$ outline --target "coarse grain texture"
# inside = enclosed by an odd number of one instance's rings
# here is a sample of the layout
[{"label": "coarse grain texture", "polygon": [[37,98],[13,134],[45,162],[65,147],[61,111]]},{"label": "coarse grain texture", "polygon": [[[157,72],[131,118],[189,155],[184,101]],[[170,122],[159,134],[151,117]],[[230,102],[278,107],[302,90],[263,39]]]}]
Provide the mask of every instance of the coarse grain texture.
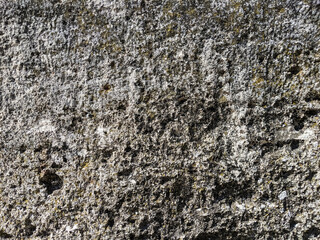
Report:
[{"label": "coarse grain texture", "polygon": [[114,0],[0,0],[0,239],[218,239],[268,240],[275,239],[320,239],[320,146],[319,142],[320,102],[320,0],[314,0]]}]

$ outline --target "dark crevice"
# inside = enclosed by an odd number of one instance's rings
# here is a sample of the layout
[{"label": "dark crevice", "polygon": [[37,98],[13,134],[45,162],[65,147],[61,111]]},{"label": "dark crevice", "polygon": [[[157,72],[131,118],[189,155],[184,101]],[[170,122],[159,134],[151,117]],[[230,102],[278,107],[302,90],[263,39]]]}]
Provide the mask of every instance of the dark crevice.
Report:
[{"label": "dark crevice", "polygon": [[36,236],[41,237],[48,237],[50,234],[51,233],[47,230],[43,230],[39,232]]},{"label": "dark crevice", "polygon": [[217,238],[217,234],[213,233],[209,233],[203,232],[204,233],[200,233],[195,239],[196,240],[213,240],[217,239],[216,236]]},{"label": "dark crevice", "polygon": [[290,76],[297,75],[301,70],[302,69],[298,66],[292,66],[289,70]]},{"label": "dark crevice", "polygon": [[5,239],[14,237],[12,235],[7,233],[3,230],[0,230],[0,238],[4,238]]},{"label": "dark crevice", "polygon": [[27,236],[31,236],[34,232],[36,230],[36,226],[34,226],[29,218],[28,217],[25,221],[25,229],[24,229],[26,237]]},{"label": "dark crevice", "polygon": [[304,123],[305,119],[297,116],[294,116],[293,118],[293,122],[294,128],[297,132],[298,131],[302,129],[303,129],[304,125]]},{"label": "dark crevice", "polygon": [[305,114],[306,117],[310,117],[318,115],[320,111],[320,109],[310,109],[306,111]]},{"label": "dark crevice", "polygon": [[296,228],[295,227],[298,222],[297,222],[293,219],[292,219],[289,221],[290,229]]},{"label": "dark crevice", "polygon": [[146,231],[144,230],[148,229],[149,225],[148,221],[149,220],[145,219],[139,224],[139,229],[142,231]]},{"label": "dark crevice", "polygon": [[113,218],[109,218],[107,222],[106,226],[112,228],[114,225],[114,219]]},{"label": "dark crevice", "polygon": [[251,240],[256,239],[253,233],[249,232],[248,233],[244,235],[234,230],[235,226],[232,225],[232,222],[231,225],[229,228],[223,228],[218,230],[220,231],[212,233],[208,232],[203,232],[199,234],[198,234],[196,238],[193,239],[197,240],[223,240],[228,239],[247,240]]},{"label": "dark crevice", "polygon": [[281,179],[286,179],[290,176],[296,172],[294,170],[290,170],[286,171],[287,170],[282,170],[278,173],[274,173],[273,176],[273,177],[275,181],[279,181]]},{"label": "dark crevice", "polygon": [[311,91],[306,95],[305,100],[307,102],[315,101],[319,101],[320,99],[320,93],[314,90]]},{"label": "dark crevice", "polygon": [[292,122],[295,130],[298,131],[304,128],[305,124],[305,121],[309,118],[313,116],[319,115],[320,109],[308,109],[303,112],[303,114],[298,112],[299,111],[295,111],[292,116]]},{"label": "dark crevice", "polygon": [[306,181],[307,180],[311,181],[313,177],[318,173],[314,171],[311,171],[310,169],[308,176],[306,177]]},{"label": "dark crevice", "polygon": [[19,147],[19,149],[20,153],[24,153],[27,149],[27,146],[23,144]]},{"label": "dark crevice", "polygon": [[44,185],[45,186],[48,193],[48,194],[52,194],[53,192],[54,191],[59,189],[62,188],[63,184],[63,181],[61,177],[52,171],[50,170],[44,170],[40,177],[40,184]]},{"label": "dark crevice", "polygon": [[62,165],[60,164],[58,164],[54,162],[51,164],[51,168],[56,169],[61,169],[62,167]]},{"label": "dark crevice", "polygon": [[116,174],[120,177],[123,176],[128,176],[132,173],[133,169],[131,168],[125,168],[123,169]]},{"label": "dark crevice", "polygon": [[303,235],[303,240],[306,240],[312,237],[318,237],[320,234],[320,229],[316,227],[312,226],[314,227],[309,228]]},{"label": "dark crevice", "polygon": [[291,140],[290,144],[291,150],[295,150],[295,149],[299,148],[299,140],[294,139],[292,140]]},{"label": "dark crevice", "polygon": [[220,183],[216,180],[216,186],[214,192],[214,197],[216,201],[219,201],[225,199],[231,203],[234,199],[241,198],[251,198],[253,194],[253,190],[251,188],[251,183],[252,182],[248,181],[241,183],[235,182]]},{"label": "dark crevice", "polygon": [[160,180],[160,184],[162,185],[171,180],[171,177],[163,176],[165,177],[161,177]]},{"label": "dark crevice", "polygon": [[282,108],[286,105],[288,104],[288,100],[286,98],[282,98],[277,100],[276,100],[273,105],[274,108]]}]

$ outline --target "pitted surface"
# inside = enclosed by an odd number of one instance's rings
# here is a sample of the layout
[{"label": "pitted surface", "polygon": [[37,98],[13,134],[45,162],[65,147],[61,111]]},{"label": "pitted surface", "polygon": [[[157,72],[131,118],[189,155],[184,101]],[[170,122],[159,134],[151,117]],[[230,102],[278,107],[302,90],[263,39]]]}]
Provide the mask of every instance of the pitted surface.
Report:
[{"label": "pitted surface", "polygon": [[316,239],[320,237],[319,199],[320,175],[319,162],[320,66],[319,28],[320,24],[320,4],[318,0],[293,1],[191,0],[185,1],[171,0],[157,1],[131,0],[80,0],[23,0],[7,1],[1,0],[0,6],[0,238],[29,239]]}]

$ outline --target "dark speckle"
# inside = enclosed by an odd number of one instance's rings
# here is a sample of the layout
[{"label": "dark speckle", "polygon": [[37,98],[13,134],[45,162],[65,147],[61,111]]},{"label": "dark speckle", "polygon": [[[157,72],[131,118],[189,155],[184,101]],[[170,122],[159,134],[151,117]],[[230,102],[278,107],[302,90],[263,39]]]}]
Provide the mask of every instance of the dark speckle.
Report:
[{"label": "dark speckle", "polygon": [[103,85],[102,89],[105,91],[109,91],[111,89],[111,85],[110,84],[107,84]]}]

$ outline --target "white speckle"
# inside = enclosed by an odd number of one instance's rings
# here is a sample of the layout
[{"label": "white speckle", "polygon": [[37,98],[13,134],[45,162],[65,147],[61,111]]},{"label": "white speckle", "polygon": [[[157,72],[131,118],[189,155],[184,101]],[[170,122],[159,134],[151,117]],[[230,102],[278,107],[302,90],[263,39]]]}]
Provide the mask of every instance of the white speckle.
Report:
[{"label": "white speckle", "polygon": [[29,133],[34,132],[54,132],[56,130],[55,125],[54,127],[49,119],[44,119],[40,121],[38,126],[37,126],[29,131]]},{"label": "white speckle", "polygon": [[132,180],[129,181],[133,184],[136,184],[136,181],[132,179]]},{"label": "white speckle", "polygon": [[310,129],[306,129],[303,133],[304,134],[302,134],[297,138],[303,140],[307,140],[314,139],[315,137],[315,133],[314,131]]},{"label": "white speckle", "polygon": [[240,209],[239,210],[243,211],[247,208],[242,204],[240,204],[236,203],[236,207]]},{"label": "white speckle", "polygon": [[183,59],[184,57],[184,53],[185,52],[181,51],[177,53],[177,58],[179,59]]},{"label": "white speckle", "polygon": [[313,142],[312,144],[314,148],[318,148],[318,142]]},{"label": "white speckle", "polygon": [[261,206],[261,209],[263,209],[267,206],[265,204],[261,204],[260,208]]},{"label": "white speckle", "polygon": [[69,226],[67,226],[66,229],[66,231],[70,232],[72,228]]},{"label": "white speckle", "polygon": [[278,197],[281,201],[282,200],[286,198],[287,197],[287,193],[288,192],[284,191],[280,193]]},{"label": "white speckle", "polygon": [[261,178],[258,180],[258,184],[261,184],[263,180]]},{"label": "white speckle", "polygon": [[194,157],[196,158],[200,156],[201,152],[197,151],[193,153]]},{"label": "white speckle", "polygon": [[66,227],[66,231],[71,232],[77,229],[78,229],[78,225],[76,223],[72,228],[69,226]]},{"label": "white speckle", "polygon": [[268,208],[271,209],[275,208],[276,206],[276,204],[267,202]]},{"label": "white speckle", "polygon": [[237,177],[241,174],[240,171],[236,170],[233,170],[232,172],[235,176],[236,177]]},{"label": "white speckle", "polygon": [[129,102],[128,111],[130,112],[133,108],[135,101],[136,103],[137,97],[138,97],[136,88],[135,83],[137,78],[136,75],[136,71],[132,71],[128,78],[129,86],[129,90],[128,94]]},{"label": "white speckle", "polygon": [[96,131],[97,134],[101,136],[104,136],[104,133],[105,129],[103,127],[99,126]]},{"label": "white speckle", "polygon": [[86,149],[82,149],[78,154],[79,156],[84,157],[87,155],[88,151]]}]

